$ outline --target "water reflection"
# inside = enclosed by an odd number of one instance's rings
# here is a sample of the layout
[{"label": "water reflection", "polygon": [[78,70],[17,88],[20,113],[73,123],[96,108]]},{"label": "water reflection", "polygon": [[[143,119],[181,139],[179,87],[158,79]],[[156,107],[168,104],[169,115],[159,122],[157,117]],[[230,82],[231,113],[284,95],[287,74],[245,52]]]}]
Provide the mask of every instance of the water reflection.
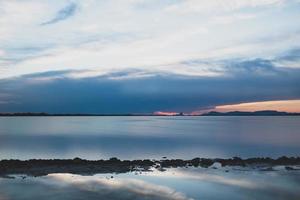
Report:
[{"label": "water reflection", "polygon": [[46,200],[51,199],[55,199],[59,200],[62,199],[66,200],[71,199],[106,199],[117,200],[121,199],[124,200],[138,199],[157,200],[185,200],[189,199],[185,195],[166,186],[156,185],[137,179],[127,178],[129,179],[120,179],[116,178],[112,179],[79,176],[68,174],[53,174],[43,178],[28,179],[24,180],[19,179],[15,180],[2,180],[0,183],[0,199],[42,199]]},{"label": "water reflection", "polygon": [[45,177],[23,179],[20,175],[15,179],[0,179],[0,199],[47,199],[109,199],[114,200],[125,199],[146,199],[150,200],[154,199],[163,200],[210,199],[214,200],[225,199],[276,199],[288,199],[295,200],[300,198],[300,171],[279,171],[265,172],[251,170],[249,171],[241,171],[229,169],[229,173],[222,169],[185,168],[176,168],[162,172],[158,171],[150,172],[144,172],[137,175],[132,173],[122,174],[100,174],[93,176],[84,176],[68,174],[51,174]]}]

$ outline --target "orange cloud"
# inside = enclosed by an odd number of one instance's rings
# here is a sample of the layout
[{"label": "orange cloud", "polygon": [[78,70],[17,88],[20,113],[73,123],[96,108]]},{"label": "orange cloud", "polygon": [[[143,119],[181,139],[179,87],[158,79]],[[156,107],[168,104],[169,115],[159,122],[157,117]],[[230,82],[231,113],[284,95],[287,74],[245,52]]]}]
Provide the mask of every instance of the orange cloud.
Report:
[{"label": "orange cloud", "polygon": [[217,106],[212,110],[220,112],[239,111],[251,111],[268,110],[272,110],[288,112],[300,112],[300,100],[281,100],[279,101],[270,101],[256,102],[244,103],[228,105],[223,105]]},{"label": "orange cloud", "polygon": [[174,116],[180,114],[176,112],[170,112],[156,111],[158,112],[154,112],[154,115],[169,116]]}]

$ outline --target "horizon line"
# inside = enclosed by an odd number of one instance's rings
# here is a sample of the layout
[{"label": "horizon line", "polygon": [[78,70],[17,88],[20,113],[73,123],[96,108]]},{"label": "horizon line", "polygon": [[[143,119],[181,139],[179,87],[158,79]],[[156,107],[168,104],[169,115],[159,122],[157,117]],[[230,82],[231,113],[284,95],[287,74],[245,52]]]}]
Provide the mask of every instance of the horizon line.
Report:
[{"label": "horizon line", "polygon": [[168,112],[164,113],[164,112],[141,113],[59,113],[37,112],[0,112],[0,117],[3,116],[57,116],[215,116],[234,115],[236,114],[240,116],[243,115],[248,115],[259,114],[262,116],[266,116],[270,115],[273,116],[277,114],[282,116],[283,115],[300,115],[300,112],[291,112],[272,110],[266,110],[246,111],[242,111],[237,110],[233,111],[223,112],[215,111],[211,111],[199,114],[188,113],[180,112]]}]

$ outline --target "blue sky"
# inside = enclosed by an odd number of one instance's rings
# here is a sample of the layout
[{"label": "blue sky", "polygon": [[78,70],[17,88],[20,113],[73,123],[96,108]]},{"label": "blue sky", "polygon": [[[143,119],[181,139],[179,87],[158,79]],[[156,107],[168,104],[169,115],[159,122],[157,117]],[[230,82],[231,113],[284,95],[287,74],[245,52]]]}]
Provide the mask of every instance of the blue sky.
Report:
[{"label": "blue sky", "polygon": [[109,0],[88,0],[80,1],[64,0],[56,1],[18,0],[0,1],[0,111],[5,112],[29,111],[64,112],[86,112],[109,113],[128,112],[181,111],[187,112],[212,108],[219,105],[259,101],[300,99],[300,0],[230,0],[226,1],[216,0],[207,1],[201,0],[154,1],[136,0],[119,1]]}]

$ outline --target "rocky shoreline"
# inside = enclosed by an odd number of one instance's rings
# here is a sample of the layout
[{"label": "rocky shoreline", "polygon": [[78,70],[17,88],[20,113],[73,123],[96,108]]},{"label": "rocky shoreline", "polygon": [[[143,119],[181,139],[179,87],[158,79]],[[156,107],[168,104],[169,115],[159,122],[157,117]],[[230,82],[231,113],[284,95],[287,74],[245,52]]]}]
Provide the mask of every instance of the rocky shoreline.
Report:
[{"label": "rocky shoreline", "polygon": [[218,163],[223,167],[229,166],[250,167],[260,167],[267,170],[272,170],[272,167],[280,165],[285,167],[288,170],[295,170],[294,166],[300,165],[300,157],[287,157],[283,156],[276,159],[268,158],[253,158],[243,159],[238,157],[234,157],[229,159],[224,159],[218,158],[214,159],[200,158],[196,158],[189,160],[175,159],[149,160],[151,159],[139,160],[121,160],[117,158],[112,158],[108,160],[86,160],[78,158],[70,159],[34,159],[22,161],[23,160],[0,160],[0,177],[8,178],[11,175],[15,175],[19,174],[31,176],[44,176],[53,173],[68,173],[86,175],[91,175],[101,173],[122,173],[138,171],[151,171],[152,167],[162,171],[168,168],[185,167],[201,167],[205,168],[212,167],[214,163]]}]

